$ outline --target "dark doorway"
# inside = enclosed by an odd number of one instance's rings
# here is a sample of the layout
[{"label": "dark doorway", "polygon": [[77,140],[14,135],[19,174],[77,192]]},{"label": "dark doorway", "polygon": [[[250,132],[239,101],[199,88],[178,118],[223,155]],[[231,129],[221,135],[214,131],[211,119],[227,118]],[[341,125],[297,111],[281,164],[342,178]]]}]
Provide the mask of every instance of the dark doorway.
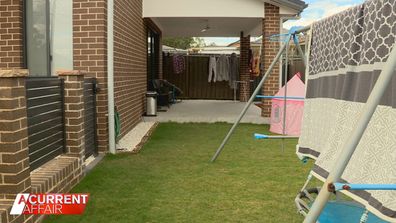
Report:
[{"label": "dark doorway", "polygon": [[150,91],[154,90],[153,81],[153,80],[158,79],[159,79],[159,49],[160,49],[159,42],[160,34],[149,28],[148,27],[147,40],[147,47],[148,51],[147,58],[147,90]]}]

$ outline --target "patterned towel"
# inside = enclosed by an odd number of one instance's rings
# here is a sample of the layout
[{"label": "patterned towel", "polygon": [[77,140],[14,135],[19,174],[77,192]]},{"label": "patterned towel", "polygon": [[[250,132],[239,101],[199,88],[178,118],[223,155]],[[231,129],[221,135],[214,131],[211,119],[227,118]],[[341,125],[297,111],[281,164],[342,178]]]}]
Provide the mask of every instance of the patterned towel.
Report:
[{"label": "patterned towel", "polygon": [[[299,141],[298,154],[316,159],[313,171],[317,178],[324,180],[333,166],[337,164],[337,159],[344,143],[354,128],[364,105],[395,44],[396,30],[396,0],[370,0],[360,5],[318,22],[313,25],[313,32],[309,66],[309,72],[302,130],[302,134]],[[343,181],[351,183],[380,184],[396,184],[396,70],[395,75],[374,115],[342,177]],[[387,221],[396,222],[396,191],[357,191],[345,193],[364,205],[372,212]]]}]

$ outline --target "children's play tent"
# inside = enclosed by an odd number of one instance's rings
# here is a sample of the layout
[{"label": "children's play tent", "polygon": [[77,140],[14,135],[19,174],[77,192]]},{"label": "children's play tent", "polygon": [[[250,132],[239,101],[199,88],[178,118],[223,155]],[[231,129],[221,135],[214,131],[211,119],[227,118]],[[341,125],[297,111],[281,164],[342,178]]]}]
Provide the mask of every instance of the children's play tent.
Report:
[{"label": "children's play tent", "polygon": [[[286,113],[284,113],[284,107],[285,103],[284,97],[285,93],[285,86],[280,89],[272,100],[272,106],[270,123],[271,123],[270,131],[274,133],[280,134],[284,134],[292,136],[299,136],[300,134],[302,118],[303,115],[304,101],[303,99],[305,95],[305,85],[302,81],[300,77],[300,73],[298,73],[286,84],[287,90]],[[285,114],[285,131],[283,131],[283,128],[284,115]]]}]

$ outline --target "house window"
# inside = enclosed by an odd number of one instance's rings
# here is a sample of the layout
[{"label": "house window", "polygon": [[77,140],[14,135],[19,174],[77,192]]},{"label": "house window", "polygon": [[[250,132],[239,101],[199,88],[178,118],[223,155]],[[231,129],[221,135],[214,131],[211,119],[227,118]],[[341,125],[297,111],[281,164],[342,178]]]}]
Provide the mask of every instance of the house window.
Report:
[{"label": "house window", "polygon": [[26,66],[29,70],[30,76],[50,76],[51,65],[50,60],[50,39],[49,4],[49,0],[25,0],[25,32],[26,50],[25,54]]},{"label": "house window", "polygon": [[147,58],[147,90],[151,91],[154,90],[153,87],[153,80],[158,79],[159,79],[159,49],[159,34],[154,31],[150,29],[148,29],[147,38],[147,47],[148,51]]}]

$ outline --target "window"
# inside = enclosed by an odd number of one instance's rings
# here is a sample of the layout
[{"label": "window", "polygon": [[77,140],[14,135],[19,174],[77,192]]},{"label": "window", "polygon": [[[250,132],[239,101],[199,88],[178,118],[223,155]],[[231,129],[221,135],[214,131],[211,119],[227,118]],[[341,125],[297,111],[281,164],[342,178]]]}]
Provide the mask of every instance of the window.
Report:
[{"label": "window", "polygon": [[73,69],[73,17],[72,13],[73,9],[73,0],[25,0],[25,28],[24,32],[25,44],[25,67],[28,68],[31,76],[50,76],[58,69]]},{"label": "window", "polygon": [[50,58],[49,19],[49,0],[25,0],[25,14],[26,28],[25,32],[26,56],[26,64],[31,76],[50,76],[51,65],[50,64]]}]

